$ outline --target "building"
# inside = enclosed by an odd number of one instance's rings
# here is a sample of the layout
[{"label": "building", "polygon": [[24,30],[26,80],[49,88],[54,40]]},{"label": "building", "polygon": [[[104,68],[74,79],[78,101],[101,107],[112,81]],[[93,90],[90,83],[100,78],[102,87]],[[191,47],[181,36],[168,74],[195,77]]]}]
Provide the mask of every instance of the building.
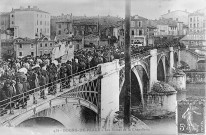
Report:
[{"label": "building", "polygon": [[2,39],[0,45],[1,43],[1,55],[2,59],[7,60],[7,59],[15,57],[14,42],[14,40],[8,39],[4,40],[6,39]]},{"label": "building", "polygon": [[[46,36],[50,36],[50,14],[47,12],[43,11],[39,9],[35,6],[33,8],[29,6],[28,7],[28,8],[21,7],[18,9],[12,9],[11,13],[10,14],[10,28],[12,28],[14,32],[14,38],[19,38],[17,37],[25,38],[25,37],[33,39],[41,37],[42,35]],[[22,21],[23,20],[25,21]]]},{"label": "building", "polygon": [[16,38],[14,42],[14,49],[16,56],[16,58],[19,58],[27,56],[32,56],[36,57],[37,55],[37,41],[36,39],[22,38]]},{"label": "building", "polygon": [[182,43],[189,47],[204,46],[206,46],[206,31],[203,31],[199,32],[190,32],[180,40]]},{"label": "building", "polygon": [[137,15],[131,17],[131,27],[130,25],[131,33],[131,43],[137,42],[141,42],[145,47],[148,44],[153,44],[153,37],[155,34],[156,27],[152,24],[150,22],[148,19]]},{"label": "building", "polygon": [[200,32],[206,30],[206,14],[202,13],[204,12],[197,11],[196,12],[189,14],[188,23],[189,21],[189,31],[192,32]]},{"label": "building", "polygon": [[178,22],[182,22],[187,25],[188,25],[188,16],[190,13],[186,11],[188,10],[183,11],[179,10],[173,11],[168,10],[168,13],[161,15],[161,18],[170,19],[171,19]]},{"label": "building", "polygon": [[44,37],[46,36],[39,38],[36,43],[37,43],[37,48],[35,49],[37,49],[36,53],[38,53],[35,55],[40,56],[46,54],[50,54],[51,53],[53,48],[54,48],[55,44],[55,41],[50,39],[49,37]]},{"label": "building", "polygon": [[56,24],[56,39],[59,40],[65,39],[72,38],[73,34],[72,20],[71,22],[71,20],[67,20],[65,21],[57,21]]},{"label": "building", "polygon": [[206,71],[206,60],[201,60],[197,62],[197,70],[200,71]]},{"label": "building", "polygon": [[50,27],[50,31],[51,39],[54,39],[55,38],[57,34],[56,32],[57,30],[56,29],[57,25],[56,27],[56,22],[61,22],[65,21],[72,20],[72,14],[65,14],[67,15],[62,14],[58,16],[51,16],[50,23],[51,24]]},{"label": "building", "polygon": [[177,36],[187,34],[184,32],[186,32],[185,28],[187,28],[182,22],[178,22],[171,19],[167,19],[164,18],[157,20],[150,20],[150,24],[152,24],[152,25],[157,27],[157,33],[156,31],[155,36]]},{"label": "building", "polygon": [[5,31],[6,30],[10,28],[10,12],[5,12],[0,14],[0,19],[1,21],[0,20],[1,26],[1,30]]}]

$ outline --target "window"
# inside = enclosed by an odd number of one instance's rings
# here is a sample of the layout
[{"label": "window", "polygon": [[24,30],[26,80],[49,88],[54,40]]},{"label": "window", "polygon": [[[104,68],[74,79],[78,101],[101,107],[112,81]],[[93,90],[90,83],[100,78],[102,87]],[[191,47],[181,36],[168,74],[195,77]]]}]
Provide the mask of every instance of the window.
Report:
[{"label": "window", "polygon": [[196,27],[195,23],[194,25],[194,29]]},{"label": "window", "polygon": [[32,45],[31,43],[31,49],[35,48],[34,47],[33,43]]},{"label": "window", "polygon": [[38,19],[37,21],[37,26],[38,24]]},{"label": "window", "polygon": [[135,21],[131,21],[131,27],[135,27]]},{"label": "window", "polygon": [[44,53],[47,54],[47,50],[45,50]]},{"label": "window", "polygon": [[12,24],[14,24],[14,21],[12,21]]},{"label": "window", "polygon": [[34,52],[31,52],[31,56],[34,56]]},{"label": "window", "polygon": [[60,29],[58,33],[59,33],[60,36],[61,34],[61,30]]},{"label": "window", "polygon": [[176,18],[176,21],[178,21],[178,18]]},{"label": "window", "polygon": [[42,25],[42,21],[40,21],[40,25]]},{"label": "window", "polygon": [[40,51],[40,55],[43,55],[43,51]]},{"label": "window", "polygon": [[58,28],[61,28],[61,24],[60,25],[59,23]]},{"label": "window", "polygon": [[22,52],[19,52],[19,56],[22,56]]},{"label": "window", "polygon": [[47,28],[47,33],[49,33],[49,28]]},{"label": "window", "polygon": [[13,18],[14,16],[12,13],[11,17]]},{"label": "window", "polygon": [[140,31],[139,29],[139,35],[142,35],[143,34],[141,29]]},{"label": "window", "polygon": [[22,48],[22,44],[19,44],[19,48]]},{"label": "window", "polygon": [[45,20],[45,24],[46,26],[46,22]]},{"label": "window", "polygon": [[38,32],[38,27],[37,29],[37,34]]},{"label": "window", "polygon": [[138,23],[138,27],[142,27],[142,22],[140,20]]},{"label": "window", "polygon": [[192,22],[192,16],[190,19],[190,22]]},{"label": "window", "polygon": [[190,28],[192,28],[192,24],[190,24]]},{"label": "window", "polygon": [[134,30],[132,30],[132,35],[134,35]]},{"label": "window", "polygon": [[47,43],[45,43],[45,47],[47,47]]},{"label": "window", "polygon": [[40,47],[42,47],[42,43],[40,43]]},{"label": "window", "polygon": [[52,43],[50,43],[50,47],[52,47]]},{"label": "window", "polygon": [[38,18],[38,13],[37,16]]},{"label": "window", "polygon": [[199,23],[197,23],[197,28],[199,28]]}]

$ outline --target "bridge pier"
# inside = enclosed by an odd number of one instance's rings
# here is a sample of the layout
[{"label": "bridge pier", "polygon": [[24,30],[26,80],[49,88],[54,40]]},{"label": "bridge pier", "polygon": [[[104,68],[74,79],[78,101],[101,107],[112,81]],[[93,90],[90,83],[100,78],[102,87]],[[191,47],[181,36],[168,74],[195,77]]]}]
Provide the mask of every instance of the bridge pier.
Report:
[{"label": "bridge pier", "polygon": [[170,54],[169,52],[170,56],[169,59],[170,57],[170,69],[169,67],[170,71],[169,69],[169,74],[172,75],[172,73],[174,66],[174,52],[173,47],[169,47]]},{"label": "bridge pier", "polygon": [[182,66],[181,65],[180,60],[181,62],[181,56],[180,58],[181,52],[180,47],[178,47],[178,67]]},{"label": "bridge pier", "polygon": [[105,125],[108,120],[108,119],[112,112],[115,112],[119,110],[119,60],[115,60],[112,62],[101,64],[101,72],[103,76],[102,80],[101,81],[101,94],[100,111],[99,113],[100,117],[100,127],[103,128],[106,126],[107,125]]},{"label": "bridge pier", "polygon": [[150,61],[150,79],[149,82],[150,80],[149,91],[147,92],[150,92],[154,83],[157,81],[157,49],[152,49],[154,50],[150,50],[150,56],[151,54]]}]

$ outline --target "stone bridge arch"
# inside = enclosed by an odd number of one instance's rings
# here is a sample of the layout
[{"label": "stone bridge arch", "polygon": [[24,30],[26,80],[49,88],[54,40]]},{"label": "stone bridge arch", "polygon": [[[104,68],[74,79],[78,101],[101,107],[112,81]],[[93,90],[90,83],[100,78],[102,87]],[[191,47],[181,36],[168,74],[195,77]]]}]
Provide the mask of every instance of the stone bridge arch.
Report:
[{"label": "stone bridge arch", "polygon": [[[32,124],[32,122],[34,122],[40,118],[45,119],[45,118],[48,119],[54,120],[62,125],[63,125],[64,128],[69,128],[82,127],[87,122],[85,118],[85,110],[91,114],[86,117],[91,116],[93,116],[93,120],[97,120],[96,119],[97,115],[98,114],[93,111],[89,109],[86,107],[72,103],[73,104],[65,104],[54,106],[45,110],[41,111],[37,113],[25,120],[19,123],[17,126],[21,126],[19,127],[26,125],[27,128],[28,124]],[[96,123],[98,121],[95,121],[95,122]],[[49,122],[48,124],[50,124]]]},{"label": "stone bridge arch", "polygon": [[[139,97],[134,97],[133,99],[137,98],[136,99],[141,102],[139,103],[142,104],[144,107],[144,94],[146,94],[148,89],[149,89],[149,76],[148,71],[146,67],[143,63],[139,62],[137,63],[133,65],[132,64],[131,71],[131,81],[132,85],[131,90],[131,94],[135,96],[141,96]],[[121,103],[121,97],[123,97],[122,95],[124,92],[124,79],[125,81],[124,74],[124,69],[120,70],[120,105]],[[136,90],[133,89],[137,88],[136,89]]]},{"label": "stone bridge arch", "polygon": [[[48,117],[56,120],[63,124],[66,128],[67,127],[70,125],[67,120],[71,117],[68,117],[67,112],[70,110],[67,108],[63,108],[67,106],[67,103],[72,103],[73,105],[82,106],[87,108],[91,110],[96,114],[98,113],[98,109],[97,106],[84,99],[78,98],[67,98],[59,97],[49,102],[43,103],[42,104],[30,109],[26,110],[23,112],[21,112],[14,114],[13,118],[9,119],[9,121],[5,121],[3,125],[6,126],[10,126],[15,127],[22,123],[23,122],[29,119],[40,116],[43,117]],[[59,113],[61,116],[57,115]],[[58,113],[54,113],[57,112],[59,112]]]},{"label": "stone bridge arch", "polygon": [[193,52],[190,50],[181,50],[180,54],[181,58],[181,61],[185,62],[186,63],[187,63],[191,70],[192,69],[196,69],[197,63],[199,60],[206,59],[204,57],[200,57],[197,53]]}]

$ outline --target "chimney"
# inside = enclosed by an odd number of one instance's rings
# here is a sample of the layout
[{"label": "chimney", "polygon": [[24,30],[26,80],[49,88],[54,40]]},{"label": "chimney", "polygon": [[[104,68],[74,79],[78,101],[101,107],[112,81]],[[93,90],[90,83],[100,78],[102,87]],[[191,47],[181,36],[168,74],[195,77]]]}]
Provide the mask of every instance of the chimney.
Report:
[{"label": "chimney", "polygon": [[168,10],[168,13],[170,13],[170,10]]},{"label": "chimney", "polygon": [[30,6],[27,7],[30,8]]}]

